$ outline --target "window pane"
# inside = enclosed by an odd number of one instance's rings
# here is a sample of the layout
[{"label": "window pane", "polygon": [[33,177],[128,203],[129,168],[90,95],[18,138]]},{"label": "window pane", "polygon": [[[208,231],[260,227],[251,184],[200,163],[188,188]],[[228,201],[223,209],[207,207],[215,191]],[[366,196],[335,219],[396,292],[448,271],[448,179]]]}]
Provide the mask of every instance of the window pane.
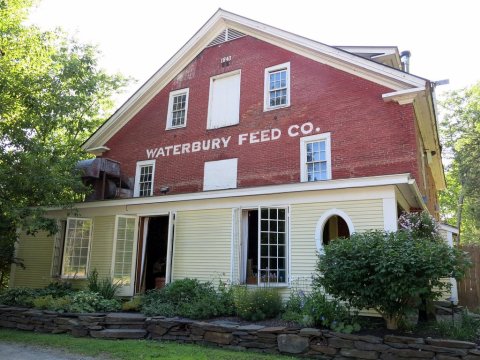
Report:
[{"label": "window pane", "polygon": [[[276,283],[280,281],[286,281],[285,273],[287,268],[279,266],[279,256],[281,260],[281,264],[285,264],[286,238],[285,230],[286,226],[286,208],[261,208],[259,222],[268,224],[268,230],[262,232],[260,236],[261,242],[260,246],[261,258],[259,263],[261,272],[261,277],[260,281],[266,283]],[[268,242],[264,241],[266,235],[268,235]],[[282,271],[282,280],[280,280],[280,271]]]},{"label": "window pane", "polygon": [[91,234],[91,219],[69,219],[67,222],[67,229],[66,233],[64,254],[62,275],[69,277],[85,277],[87,272],[88,253]]}]

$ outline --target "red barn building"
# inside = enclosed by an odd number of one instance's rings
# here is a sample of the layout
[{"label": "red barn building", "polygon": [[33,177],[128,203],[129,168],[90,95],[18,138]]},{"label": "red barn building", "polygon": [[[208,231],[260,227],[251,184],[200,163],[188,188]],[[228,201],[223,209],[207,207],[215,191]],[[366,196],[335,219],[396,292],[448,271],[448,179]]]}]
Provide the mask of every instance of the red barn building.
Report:
[{"label": "red barn building", "polygon": [[295,283],[308,284],[315,266],[317,252],[332,239],[368,229],[396,230],[399,212],[426,209],[438,217],[437,191],[445,187],[436,122],[434,83],[407,72],[396,47],[332,47],[219,9],[199,31],[84,143],[84,149],[98,157],[82,164],[85,171],[84,180],[96,188],[89,201],[77,205],[77,215],[70,215],[64,210],[51,210],[51,215],[58,218],[63,230],[55,237],[21,238],[17,255],[26,260],[26,270],[16,269],[11,276],[14,286],[39,286],[48,284],[55,277],[83,279],[95,267],[101,275],[123,281],[122,295],[131,295],[179,278],[194,277],[204,281],[220,279],[234,283],[277,286],[286,290]]}]

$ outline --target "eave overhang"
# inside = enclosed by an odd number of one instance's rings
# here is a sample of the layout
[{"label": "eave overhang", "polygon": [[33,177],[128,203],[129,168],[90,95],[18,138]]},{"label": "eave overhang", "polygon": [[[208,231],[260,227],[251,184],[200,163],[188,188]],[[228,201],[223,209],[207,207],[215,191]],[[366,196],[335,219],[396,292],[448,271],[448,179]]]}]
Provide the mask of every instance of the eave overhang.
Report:
[{"label": "eave overhang", "polygon": [[431,170],[437,191],[446,189],[446,184],[441,155],[441,146],[439,141],[439,137],[436,116],[436,108],[434,91],[429,81],[426,88],[415,88],[387,93],[382,95],[385,102],[394,101],[401,105],[409,104],[413,103],[415,114],[422,139],[426,158]]}]

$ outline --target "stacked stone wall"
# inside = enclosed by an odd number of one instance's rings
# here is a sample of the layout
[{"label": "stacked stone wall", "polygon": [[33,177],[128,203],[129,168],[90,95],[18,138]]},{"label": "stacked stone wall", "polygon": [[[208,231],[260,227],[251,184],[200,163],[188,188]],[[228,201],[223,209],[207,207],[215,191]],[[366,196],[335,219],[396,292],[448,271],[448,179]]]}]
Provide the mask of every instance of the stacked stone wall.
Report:
[{"label": "stacked stone wall", "polygon": [[480,360],[480,350],[475,343],[461,341],[388,335],[383,338],[369,335],[342,334],[313,328],[301,328],[271,327],[253,324],[241,324],[229,321],[216,321],[208,322],[177,318],[149,317],[134,313],[113,313],[71,314],[12,307],[0,306],[0,327],[7,328],[50,333],[68,333],[77,337],[88,337],[110,339],[147,339],[199,344],[241,351],[251,351],[278,354],[285,354],[303,357],[321,359],[374,359],[389,360],[393,359]]}]

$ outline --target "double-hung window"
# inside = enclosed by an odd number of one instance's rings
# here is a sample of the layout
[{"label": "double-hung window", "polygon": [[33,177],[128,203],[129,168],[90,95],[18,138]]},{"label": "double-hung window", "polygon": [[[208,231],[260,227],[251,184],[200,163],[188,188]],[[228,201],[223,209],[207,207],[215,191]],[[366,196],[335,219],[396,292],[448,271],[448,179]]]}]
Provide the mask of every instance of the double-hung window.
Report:
[{"label": "double-hung window", "polygon": [[62,271],[62,277],[67,278],[86,278],[88,273],[89,254],[92,232],[92,220],[83,218],[68,218],[67,220],[63,258]]},{"label": "double-hung window", "polygon": [[134,196],[139,197],[152,196],[153,194],[154,177],[155,171],[155,160],[149,160],[137,162],[134,191]]},{"label": "double-hung window", "polygon": [[290,62],[266,68],[265,71],[265,80],[264,109],[265,111],[288,106],[290,105]]},{"label": "double-hung window", "polygon": [[331,173],[331,161],[330,138],[330,133],[321,134],[305,137],[300,139],[301,167],[301,181],[306,182],[322,180],[328,180],[332,178]]},{"label": "double-hung window", "polygon": [[189,88],[173,91],[170,93],[168,109],[167,122],[167,129],[171,129],[178,128],[186,126],[188,106]]}]

